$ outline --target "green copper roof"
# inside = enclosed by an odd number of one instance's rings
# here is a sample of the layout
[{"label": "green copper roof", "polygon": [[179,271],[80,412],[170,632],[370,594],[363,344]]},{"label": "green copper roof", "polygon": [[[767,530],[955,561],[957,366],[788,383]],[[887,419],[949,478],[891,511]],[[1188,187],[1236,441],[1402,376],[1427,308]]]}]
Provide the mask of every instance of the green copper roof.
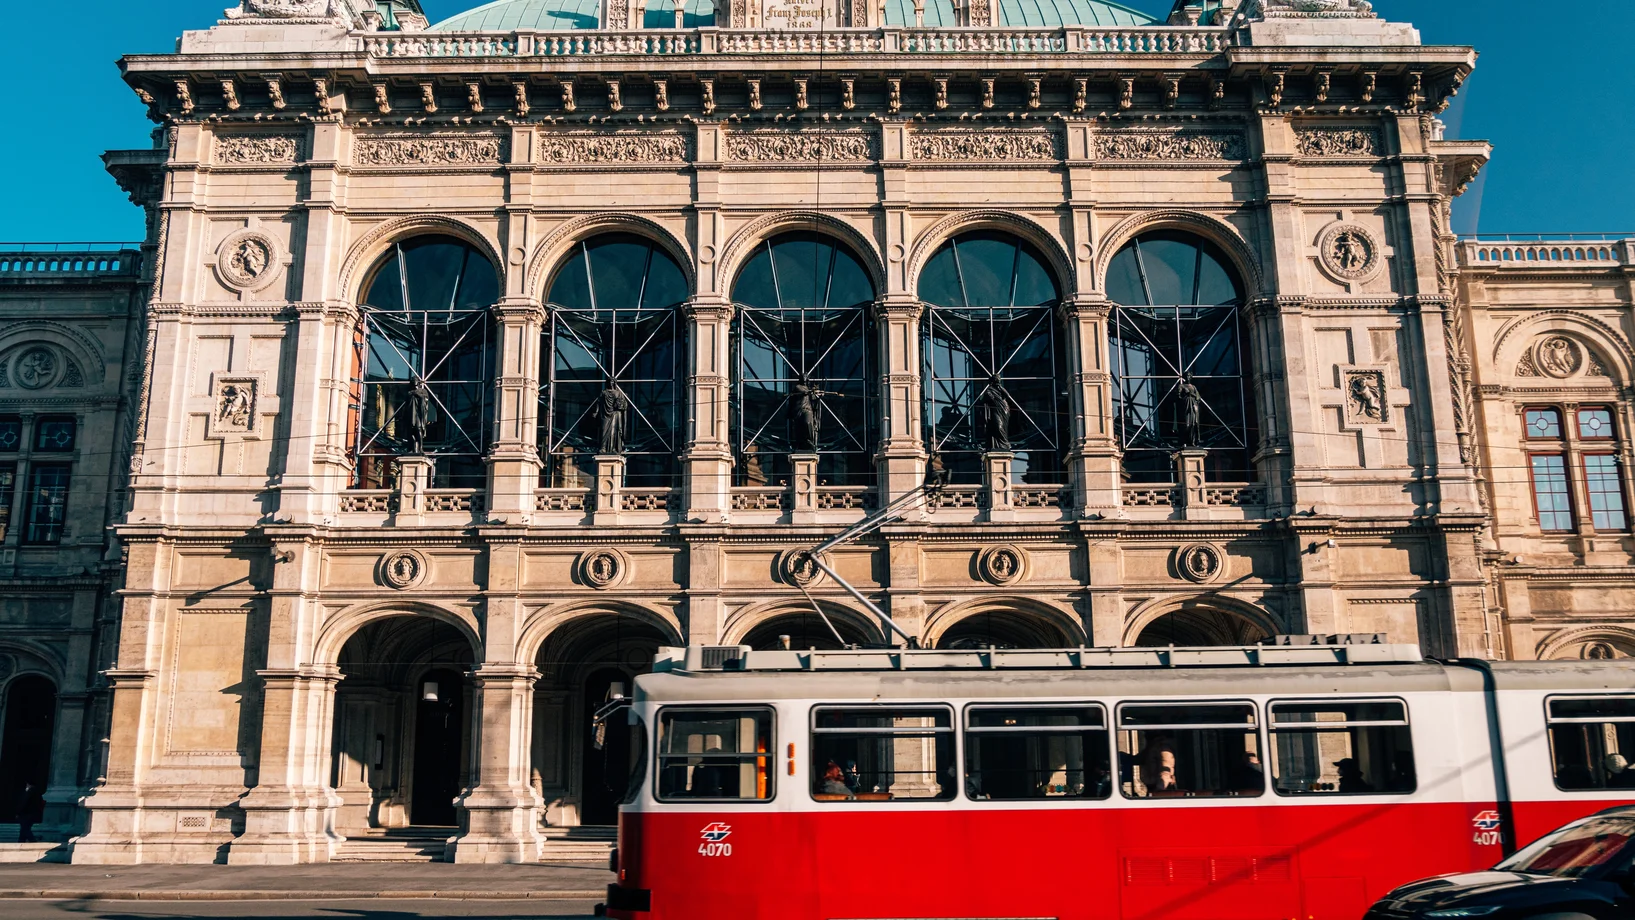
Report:
[{"label": "green copper roof", "polygon": [[[596,29],[601,0],[497,0],[452,17],[431,27],[439,31],[495,31]],[[1102,27],[1155,25],[1158,21],[1145,14],[1106,0],[998,0],[998,26],[1050,28],[1068,25]],[[925,0],[925,27],[943,28],[955,26],[953,0]],[[684,24],[686,28],[714,26],[713,0],[687,0]],[[644,19],[646,28],[665,28],[673,26],[673,7],[665,0],[650,0]],[[913,0],[886,0],[887,25],[898,27],[914,26]]]}]

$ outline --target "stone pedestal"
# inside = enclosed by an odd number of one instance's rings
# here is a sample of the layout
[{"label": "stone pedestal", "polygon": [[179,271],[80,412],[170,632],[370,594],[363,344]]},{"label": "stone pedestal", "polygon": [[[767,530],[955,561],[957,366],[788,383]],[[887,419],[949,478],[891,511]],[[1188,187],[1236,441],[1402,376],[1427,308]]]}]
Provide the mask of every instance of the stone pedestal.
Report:
[{"label": "stone pedestal", "polygon": [[792,503],[791,522],[795,524],[809,524],[817,522],[817,469],[819,458],[816,453],[799,453],[791,455],[792,472],[790,486],[792,493]]},{"label": "stone pedestal", "polygon": [[426,507],[425,493],[432,483],[434,474],[434,461],[425,455],[412,455],[397,459],[398,471],[396,492],[397,510],[394,519],[394,524],[412,526],[423,524]]},{"label": "stone pedestal", "polygon": [[592,518],[593,525],[609,525],[618,523],[625,471],[625,457],[616,455],[599,455],[595,458],[596,470],[596,488],[595,507]]},{"label": "stone pedestal", "polygon": [[1015,453],[1007,451],[996,451],[983,454],[983,483],[985,504],[987,509],[987,520],[993,522],[1003,522],[1016,520],[1013,496],[1013,464]]},{"label": "stone pedestal", "polygon": [[1185,520],[1204,520],[1209,516],[1204,493],[1206,479],[1204,467],[1207,451],[1195,448],[1188,448],[1171,454]]}]

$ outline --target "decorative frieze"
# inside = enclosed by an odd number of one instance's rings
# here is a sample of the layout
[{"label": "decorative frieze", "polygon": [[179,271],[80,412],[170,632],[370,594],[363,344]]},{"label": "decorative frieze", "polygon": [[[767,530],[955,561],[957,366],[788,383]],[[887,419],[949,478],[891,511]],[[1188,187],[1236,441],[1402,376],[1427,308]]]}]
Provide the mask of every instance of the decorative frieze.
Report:
[{"label": "decorative frieze", "polygon": [[943,131],[912,135],[911,147],[913,158],[920,160],[969,161],[974,160],[1004,161],[1008,160],[1035,161],[1050,161],[1058,159],[1057,139],[1053,133],[1046,131],[988,130],[984,131]]},{"label": "decorative frieze", "polygon": [[1296,148],[1300,155],[1308,157],[1373,157],[1378,155],[1380,144],[1378,132],[1369,128],[1302,128],[1296,130]]},{"label": "decorative frieze", "polygon": [[539,143],[539,160],[546,163],[585,164],[655,163],[686,162],[689,153],[687,139],[679,134],[640,133],[629,134],[545,135]]},{"label": "decorative frieze", "polygon": [[874,158],[873,136],[862,132],[784,131],[771,131],[729,135],[727,139],[727,153],[730,160],[745,162],[831,161],[867,162]]},{"label": "decorative frieze", "polygon": [[356,143],[355,159],[356,165],[368,167],[486,166],[499,164],[504,159],[505,141],[497,135],[466,134],[434,135],[414,134],[359,137]]},{"label": "decorative frieze", "polygon": [[299,135],[283,134],[254,134],[250,135],[218,135],[214,140],[215,162],[221,165],[274,165],[293,164],[299,159],[302,139]]},{"label": "decorative frieze", "polygon": [[1174,161],[1197,160],[1241,160],[1245,157],[1246,144],[1242,134],[1227,132],[1163,131],[1123,131],[1101,134],[1096,137],[1096,154],[1102,160],[1153,160]]}]

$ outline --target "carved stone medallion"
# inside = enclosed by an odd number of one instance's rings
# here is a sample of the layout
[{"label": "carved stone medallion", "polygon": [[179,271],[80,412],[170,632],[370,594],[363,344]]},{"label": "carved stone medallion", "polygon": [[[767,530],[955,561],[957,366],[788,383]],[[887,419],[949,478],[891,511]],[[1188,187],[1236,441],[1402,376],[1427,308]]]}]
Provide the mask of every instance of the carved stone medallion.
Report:
[{"label": "carved stone medallion", "polygon": [[1325,272],[1337,281],[1351,283],[1367,281],[1377,275],[1382,265],[1380,246],[1369,230],[1357,224],[1341,222],[1330,225],[1322,234],[1318,242],[1319,263]]},{"label": "carved stone medallion", "polygon": [[381,581],[386,585],[395,589],[403,590],[419,586],[425,581],[429,573],[429,562],[422,553],[411,549],[400,549],[386,554],[381,560],[379,574]]},{"label": "carved stone medallion", "polygon": [[273,281],[281,268],[277,246],[270,236],[257,230],[242,230],[228,236],[217,249],[216,274],[226,286],[241,291],[260,290]]},{"label": "carved stone medallion", "polygon": [[621,551],[613,548],[604,548],[589,551],[581,555],[578,568],[581,580],[593,588],[604,589],[616,586],[624,580],[630,569],[628,557]]},{"label": "carved stone medallion", "polygon": [[1212,544],[1200,543],[1186,546],[1177,550],[1175,560],[1177,572],[1186,580],[1196,583],[1209,583],[1219,578],[1224,569],[1224,553]]},{"label": "carved stone medallion", "polygon": [[1534,366],[1547,376],[1559,379],[1571,377],[1579,373],[1584,365],[1583,349],[1571,338],[1561,335],[1552,335],[1540,339],[1535,345],[1533,351]]},{"label": "carved stone medallion", "polygon": [[810,588],[824,581],[826,575],[816,564],[811,554],[803,550],[787,550],[779,555],[776,565],[778,576],[787,584],[797,587]]},{"label": "carved stone medallion", "polygon": [[1025,550],[1013,545],[1004,544],[987,547],[979,554],[977,562],[978,572],[983,579],[995,585],[1004,586],[1013,585],[1023,580],[1026,576],[1029,565],[1029,557]]},{"label": "carved stone medallion", "polygon": [[22,351],[16,359],[12,367],[12,375],[17,385],[26,389],[41,389],[50,385],[56,380],[63,364],[53,350],[42,346],[37,346]]},{"label": "carved stone medallion", "polygon": [[253,427],[256,393],[254,380],[219,381],[215,410],[214,427],[216,431],[233,430],[249,432]]},{"label": "carved stone medallion", "polygon": [[1385,425],[1389,420],[1390,411],[1385,372],[1379,369],[1344,369],[1343,374],[1344,395],[1346,402],[1346,422],[1351,425]]}]

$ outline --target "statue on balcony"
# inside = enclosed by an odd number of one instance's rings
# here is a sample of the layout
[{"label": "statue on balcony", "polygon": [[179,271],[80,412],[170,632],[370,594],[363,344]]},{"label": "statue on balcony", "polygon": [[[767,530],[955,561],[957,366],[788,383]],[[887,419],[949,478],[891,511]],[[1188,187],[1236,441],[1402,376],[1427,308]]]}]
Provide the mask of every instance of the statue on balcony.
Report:
[{"label": "statue on balcony", "polygon": [[626,449],[627,417],[631,404],[629,398],[614,381],[609,380],[598,400],[594,413],[599,423],[599,456],[622,456]]},{"label": "statue on balcony", "polygon": [[424,379],[417,377],[414,382],[409,403],[409,424],[410,430],[409,443],[410,453],[414,455],[423,455],[425,451],[425,444],[430,426],[435,419],[434,401],[430,390]]},{"label": "statue on balcony", "polygon": [[1010,435],[1011,423],[1012,399],[998,375],[993,375],[978,400],[984,425],[988,452],[1007,452],[1013,449]]},{"label": "statue on balcony", "polygon": [[824,397],[841,395],[834,392],[822,390],[803,374],[792,387],[789,402],[789,415],[791,447],[797,452],[815,452],[819,449],[822,407],[821,402]]},{"label": "statue on balcony", "polygon": [[1184,447],[1193,448],[1200,446],[1201,436],[1201,410],[1203,401],[1201,393],[1190,378],[1182,378],[1177,391],[1181,404],[1182,425],[1184,436]]}]

